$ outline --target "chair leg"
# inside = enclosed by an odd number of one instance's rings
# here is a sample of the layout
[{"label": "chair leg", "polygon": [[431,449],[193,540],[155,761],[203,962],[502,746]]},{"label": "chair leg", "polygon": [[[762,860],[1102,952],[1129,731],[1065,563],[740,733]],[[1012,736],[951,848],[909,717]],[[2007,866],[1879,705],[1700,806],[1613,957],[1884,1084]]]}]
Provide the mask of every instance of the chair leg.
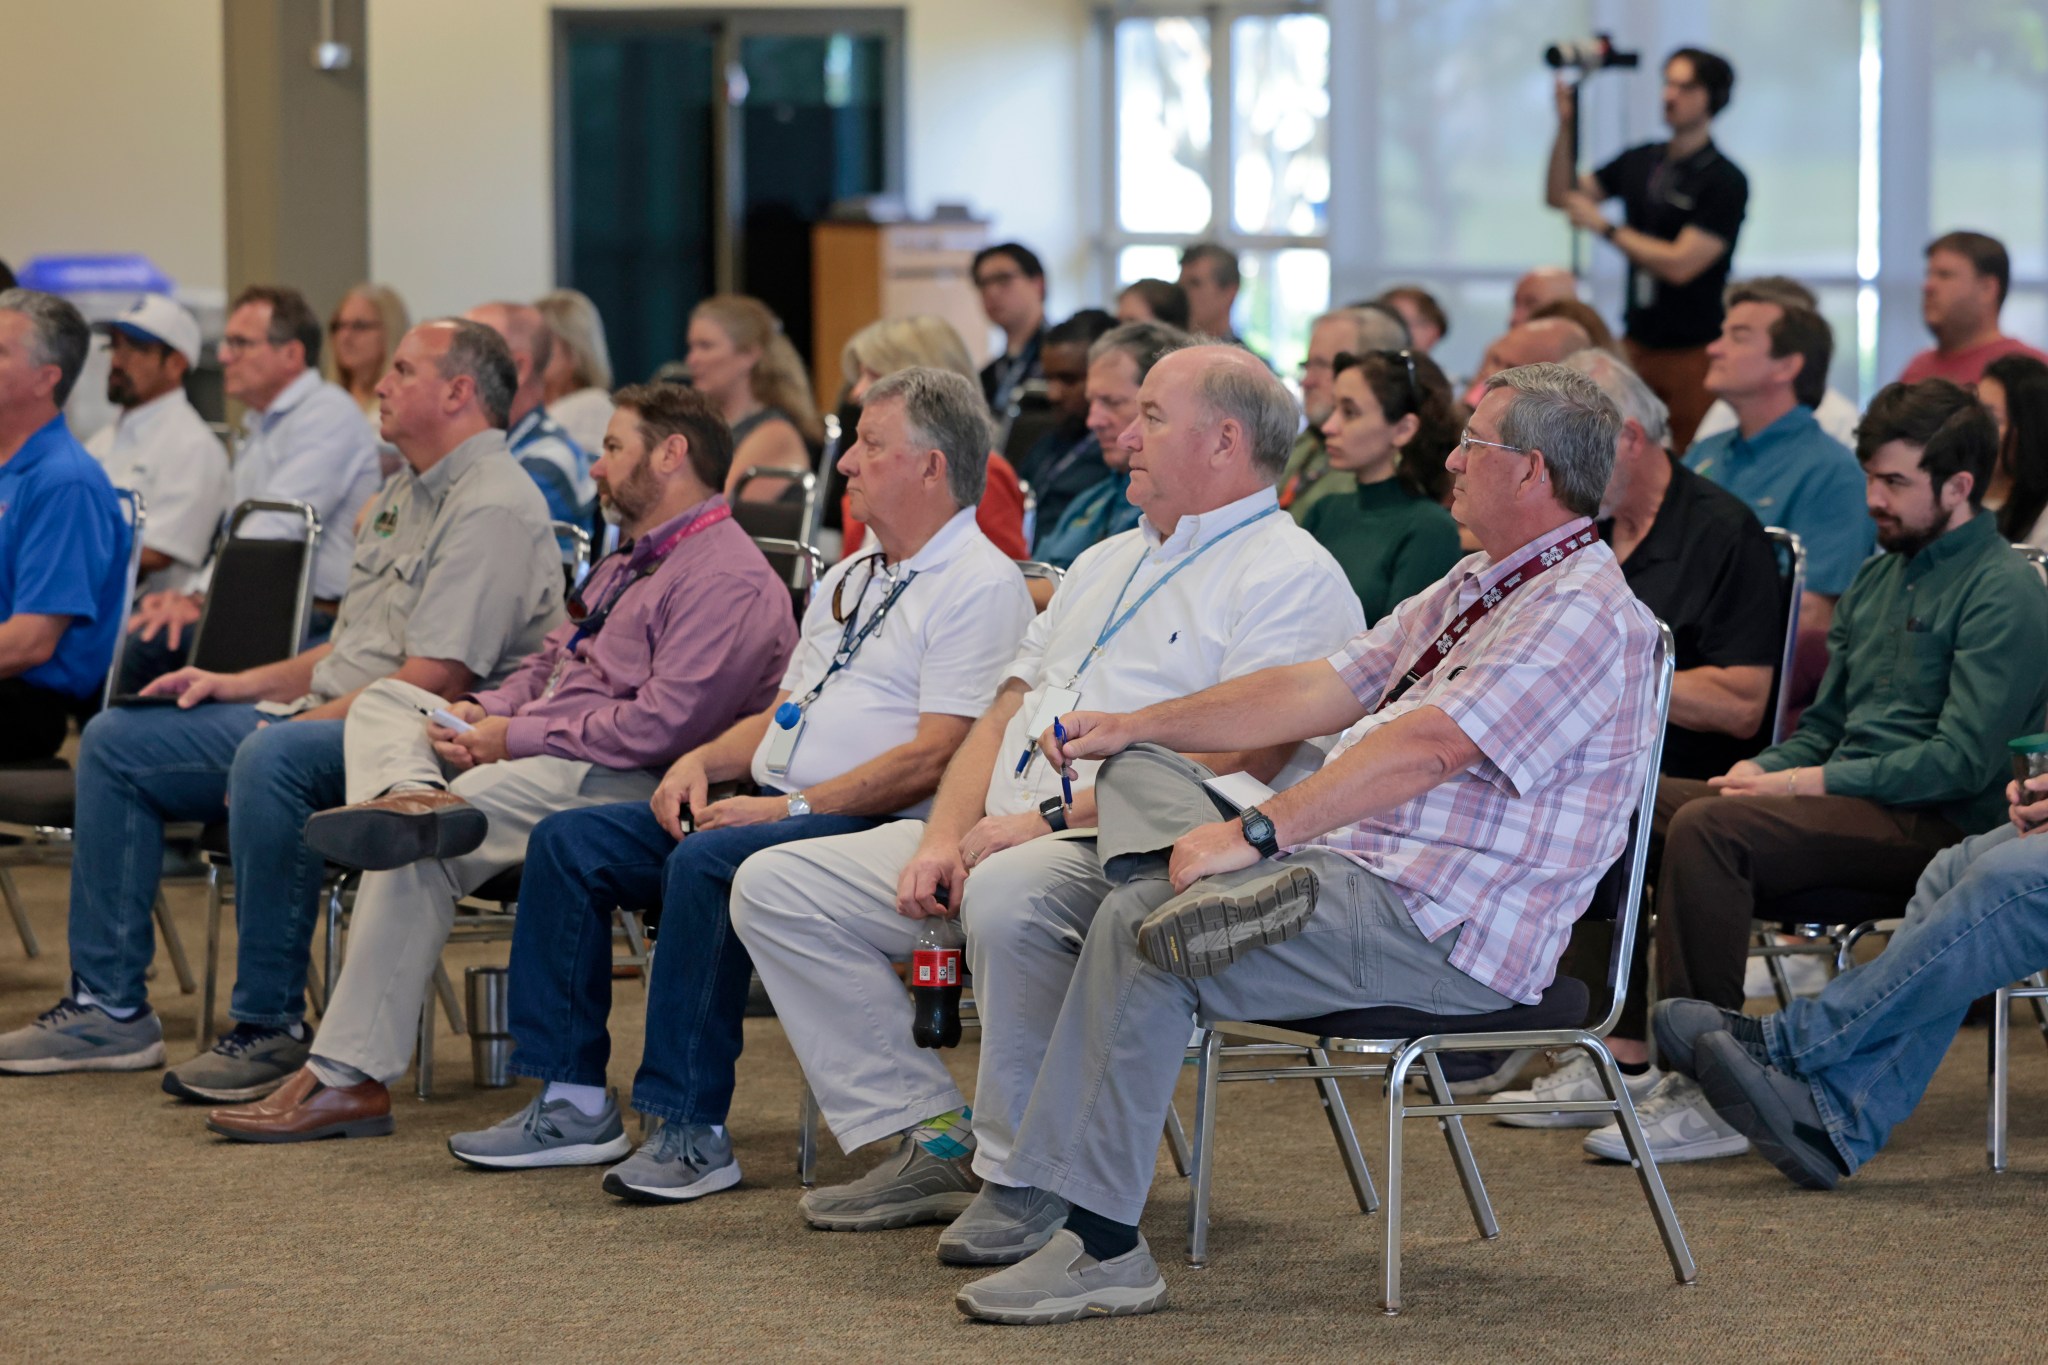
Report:
[{"label": "chair leg", "polygon": [[1218,1095],[1221,1037],[1213,1030],[1204,1030],[1197,1059],[1195,1120],[1190,1153],[1190,1184],[1187,1262],[1191,1268],[1205,1268],[1215,1143],[1215,1114]]},{"label": "chair leg", "polygon": [[1782,957],[1774,954],[1765,958],[1769,975],[1781,1010],[1788,1009],[1793,998],[1793,993],[1784,969]]},{"label": "chair leg", "polygon": [[219,978],[219,955],[223,906],[218,866],[208,863],[206,877],[206,898],[207,902],[205,968],[202,997],[197,1030],[197,1048],[202,1054],[211,1047],[216,1036],[214,1032]]},{"label": "chair leg", "polygon": [[1603,1044],[1589,1036],[1584,1044],[1593,1058],[1609,1099],[1616,1103],[1617,1118],[1678,1283],[1695,1283],[1698,1269],[1688,1247],[1635,1110],[1612,1056]]},{"label": "chair leg", "polygon": [[640,912],[621,909],[615,910],[628,944],[628,961],[638,968],[640,980],[644,992],[648,990],[651,974],[644,925]]},{"label": "chair leg", "polygon": [[1406,1068],[1399,1053],[1390,1062],[1385,1081],[1387,1135],[1386,1154],[1386,1193],[1383,1207],[1384,1229],[1382,1309],[1386,1315],[1397,1315],[1400,1310],[1401,1245],[1402,1141],[1405,1112]]},{"label": "chair leg", "polygon": [[1996,991],[1989,1030],[1989,1108],[1987,1142],[1987,1157],[1989,1168],[1993,1173],[2005,1173],[2007,1166],[2009,1052],[2009,1019],[2010,1007],[2009,988],[2001,987]]},{"label": "chair leg", "polygon": [[[1461,1116],[1452,1115],[1439,1118],[1439,1125],[1448,1145],[1476,1225],[1483,1239],[1491,1240],[1499,1238],[1500,1229],[1471,1149]],[[1435,1103],[1442,1106],[1455,1103],[1437,1053],[1425,1053],[1423,1059]]]},{"label": "chair leg", "polygon": [[452,1032],[460,1036],[467,1032],[464,1012],[444,964],[437,960],[434,973],[434,987],[449,1020]]},{"label": "chair leg", "polygon": [[[1323,1077],[1318,1079],[1321,1104],[1342,1158],[1361,1213],[1369,1216],[1379,1209],[1379,1200],[1336,1077]],[[1319,1067],[1329,1067],[1328,1054],[1324,1049],[1310,1049],[1312,1063]]]},{"label": "chair leg", "polygon": [[[2027,998],[2035,1015],[2037,1026],[2044,1037],[2044,1042],[2048,1042],[2048,999],[2037,996]],[[2027,985],[2037,989],[2048,989],[2048,973],[2038,972],[2027,978]]]},{"label": "chair leg", "polygon": [[337,878],[330,884],[325,913],[325,945],[321,989],[321,1010],[324,1014],[325,1002],[331,999],[341,966],[343,950],[342,931],[344,916],[343,896],[347,878]]},{"label": "chair leg", "polygon": [[159,891],[154,902],[154,917],[161,934],[182,994],[194,994],[198,989],[181,937],[169,913],[164,897]]},{"label": "chair leg", "polygon": [[423,1002],[420,1014],[415,1068],[417,1097],[423,1101],[431,1098],[433,1082],[435,1001],[431,993]]},{"label": "chair leg", "polygon": [[0,864],[0,898],[4,898],[27,957],[33,959],[41,956],[40,944],[25,910],[9,868]]},{"label": "chair leg", "polygon": [[1189,1141],[1176,1106],[1170,1106],[1164,1123],[1164,1136],[1169,1155],[1179,1176],[1186,1179],[1190,1171],[1190,1156]]},{"label": "chair leg", "polygon": [[799,1108],[797,1170],[800,1185],[806,1189],[814,1187],[817,1152],[819,1112],[814,1093],[806,1081],[803,1085]]}]

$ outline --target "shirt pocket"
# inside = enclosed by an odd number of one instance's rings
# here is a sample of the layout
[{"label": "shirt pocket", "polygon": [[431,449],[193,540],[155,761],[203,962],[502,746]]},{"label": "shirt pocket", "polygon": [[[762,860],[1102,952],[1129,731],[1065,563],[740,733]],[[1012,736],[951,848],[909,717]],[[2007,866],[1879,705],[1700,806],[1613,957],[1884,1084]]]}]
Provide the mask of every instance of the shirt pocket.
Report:
[{"label": "shirt pocket", "polygon": [[1904,633],[1895,667],[1895,688],[1900,698],[1931,714],[1938,713],[1946,699],[1954,649],[1953,640],[1947,631],[1936,629],[1917,630],[1908,628]]},{"label": "shirt pocket", "polygon": [[404,652],[399,646],[404,639],[405,629],[419,596],[426,555],[423,550],[397,548],[378,572],[378,578],[385,629],[393,651],[400,654]]}]

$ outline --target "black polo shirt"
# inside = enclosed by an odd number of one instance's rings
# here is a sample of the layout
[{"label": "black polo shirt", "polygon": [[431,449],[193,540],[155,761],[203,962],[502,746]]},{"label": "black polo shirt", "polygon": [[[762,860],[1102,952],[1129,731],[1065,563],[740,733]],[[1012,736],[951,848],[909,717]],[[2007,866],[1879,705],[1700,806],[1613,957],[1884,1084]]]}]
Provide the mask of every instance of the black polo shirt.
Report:
[{"label": "black polo shirt", "polygon": [[1748,190],[1746,176],[1710,142],[1683,160],[1667,161],[1667,143],[1645,144],[1625,151],[1593,173],[1605,196],[1623,200],[1626,226],[1666,241],[1674,241],[1684,226],[1692,224],[1726,242],[1725,252],[1693,281],[1683,285],[1668,284],[1632,262],[1629,268],[1625,333],[1634,342],[1651,348],[1682,349],[1704,346],[1718,336],[1724,312],[1722,300],[1738,235],[1745,216]]},{"label": "black polo shirt", "polygon": [[[1775,551],[1756,517],[1738,498],[1674,460],[1670,485],[1648,534],[1620,566],[1634,594],[1673,630],[1676,640],[1676,669],[1778,665],[1783,643],[1782,590]],[[1769,717],[1747,738],[1668,727],[1661,770],[1670,776],[1703,779],[1725,773],[1736,761],[1755,756],[1769,741]],[[1612,541],[1612,520],[1599,524],[1602,539]]]}]

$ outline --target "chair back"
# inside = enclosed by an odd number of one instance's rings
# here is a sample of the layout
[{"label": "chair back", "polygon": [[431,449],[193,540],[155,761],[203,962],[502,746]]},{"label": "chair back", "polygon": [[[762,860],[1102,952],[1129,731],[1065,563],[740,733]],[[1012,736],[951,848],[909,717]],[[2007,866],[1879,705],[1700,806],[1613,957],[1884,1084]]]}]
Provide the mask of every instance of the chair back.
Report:
[{"label": "chair back", "polygon": [[767,559],[771,567],[790,589],[795,617],[800,624],[817,583],[824,575],[826,567],[822,553],[809,544],[791,539],[755,535],[750,538]]},{"label": "chair back", "polygon": [[838,460],[844,449],[844,432],[838,412],[829,412],[821,415],[824,437],[818,465],[818,480],[811,519],[800,539],[809,544],[817,544],[832,495],[832,483]]},{"label": "chair back", "polygon": [[[193,642],[191,665],[212,671],[232,672],[282,660],[300,652],[311,609],[312,570],[321,527],[316,511],[303,501],[252,499],[241,503],[230,513],[226,535],[216,556],[213,576]],[[299,519],[298,534],[282,539],[237,536],[239,523],[257,513],[277,513]]]},{"label": "chair back", "polygon": [[1048,582],[1053,585],[1055,593],[1063,582],[1065,570],[1046,562],[1025,560],[1014,561],[1026,581],[1036,580]]},{"label": "chair back", "polygon": [[1052,403],[1043,380],[1032,380],[1018,386],[1002,426],[999,450],[1013,467],[1021,467],[1024,458],[1045,435],[1058,427],[1062,416]]},{"label": "chair back", "polygon": [[1035,543],[1037,526],[1038,500],[1034,491],[1028,481],[1021,478],[1018,481],[1023,502],[1022,521],[1022,531],[1024,543],[1028,547]]},{"label": "chair back", "polygon": [[[114,491],[121,505],[123,517],[129,529],[130,540],[128,560],[125,570],[125,591],[120,599],[124,612],[134,602],[138,584],[146,516],[145,502],[140,493],[132,489],[116,487]],[[113,650],[108,671],[102,687],[100,705],[103,710],[109,707],[120,677],[129,633],[124,619],[115,635]]]},{"label": "chair back", "polygon": [[2048,585],[2048,550],[2021,542],[2012,542],[2012,549],[2029,563],[2042,578],[2044,583]]},{"label": "chair back", "polygon": [[592,563],[592,538],[589,530],[576,523],[558,520],[552,522],[552,530],[562,551],[562,560],[565,579],[565,594],[572,593],[587,575]]},{"label": "chair back", "polygon": [[[818,479],[813,473],[769,466],[758,466],[746,470],[734,488],[731,500],[735,521],[751,536],[810,543],[818,513]],[[792,486],[773,501],[747,501],[744,494],[748,483],[758,479],[784,481]]]},{"label": "chair back", "polygon": [[1766,711],[1771,723],[1770,742],[1775,745],[1787,737],[1790,693],[1789,683],[1793,675],[1802,596],[1805,590],[1806,554],[1800,537],[1786,528],[1765,527],[1765,534],[1771,540],[1778,561],[1783,599],[1781,611],[1784,625],[1781,653]]},{"label": "chair back", "polygon": [[1584,919],[1612,918],[1614,928],[1609,968],[1610,1001],[1606,1015],[1591,1031],[1604,1037],[1617,1025],[1624,1007],[1635,940],[1639,928],[1645,887],[1650,830],[1653,822],[1665,732],[1667,727],[1675,665],[1675,637],[1669,626],[1659,620],[1660,640],[1656,662],[1655,726],[1643,783],[1622,852],[1602,877]]}]

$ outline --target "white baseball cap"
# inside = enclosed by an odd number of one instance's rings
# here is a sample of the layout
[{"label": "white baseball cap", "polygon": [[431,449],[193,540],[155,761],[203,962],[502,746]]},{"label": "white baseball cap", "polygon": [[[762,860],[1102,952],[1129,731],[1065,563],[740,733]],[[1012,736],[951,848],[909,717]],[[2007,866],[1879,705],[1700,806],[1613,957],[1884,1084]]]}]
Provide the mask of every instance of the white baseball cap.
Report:
[{"label": "white baseball cap", "polygon": [[201,347],[200,327],[191,313],[165,295],[152,293],[143,296],[115,319],[97,324],[97,329],[106,332],[118,331],[133,339],[166,345],[186,358],[189,366],[197,366]]}]

